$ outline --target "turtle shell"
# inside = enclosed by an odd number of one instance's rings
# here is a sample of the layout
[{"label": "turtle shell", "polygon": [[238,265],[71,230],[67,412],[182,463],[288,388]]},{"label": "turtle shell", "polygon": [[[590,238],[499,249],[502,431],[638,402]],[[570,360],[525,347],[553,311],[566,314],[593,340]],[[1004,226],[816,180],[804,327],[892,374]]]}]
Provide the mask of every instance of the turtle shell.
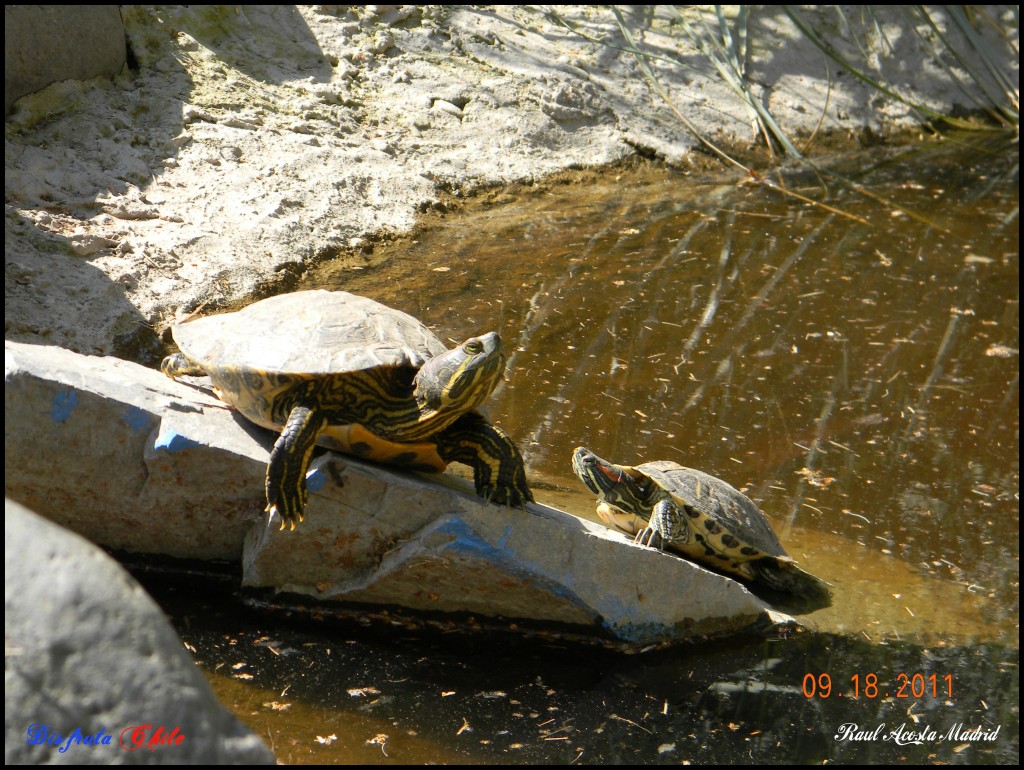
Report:
[{"label": "turtle shell", "polygon": [[724,481],[701,471],[685,467],[670,461],[653,461],[629,469],[648,477],[671,497],[680,508],[691,507],[740,541],[740,547],[747,546],[755,548],[766,556],[787,561],[791,560],[762,511],[746,496]]},{"label": "turtle shell", "polygon": [[212,368],[303,376],[328,375],[387,367],[419,367],[429,359],[446,352],[447,348],[430,330],[414,317],[364,297],[340,291],[315,290],[280,295],[263,300],[236,312],[206,317],[176,325],[171,329],[175,342],[190,359]]}]

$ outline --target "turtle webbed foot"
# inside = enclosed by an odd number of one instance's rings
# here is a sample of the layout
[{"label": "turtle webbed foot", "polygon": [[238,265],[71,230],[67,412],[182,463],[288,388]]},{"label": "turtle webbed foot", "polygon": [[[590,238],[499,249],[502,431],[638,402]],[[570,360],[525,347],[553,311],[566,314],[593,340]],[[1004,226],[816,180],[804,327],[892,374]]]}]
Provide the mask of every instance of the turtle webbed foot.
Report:
[{"label": "turtle webbed foot", "polygon": [[282,521],[281,530],[287,525],[293,530],[298,522],[302,522],[309,495],[305,477],[317,437],[327,424],[326,417],[313,408],[297,405],[291,409],[285,426],[272,451],[267,470],[265,489],[268,502],[267,511],[280,514]]},{"label": "turtle webbed foot", "polygon": [[532,493],[525,484],[521,486],[482,484],[476,486],[476,491],[478,495],[491,503],[518,508],[524,508],[527,503],[534,501]]},{"label": "turtle webbed foot", "polygon": [[274,484],[268,476],[266,487],[266,492],[268,503],[265,510],[272,516],[276,513],[281,519],[281,530],[285,529],[294,530],[297,524],[304,520],[304,511],[308,501],[308,490],[303,477],[293,483],[282,483]]},{"label": "turtle webbed foot", "polygon": [[474,477],[474,485],[477,495],[491,503],[523,509],[527,503],[535,501],[526,479],[525,469],[521,459],[517,456],[514,461],[486,462],[479,460],[473,463]]}]

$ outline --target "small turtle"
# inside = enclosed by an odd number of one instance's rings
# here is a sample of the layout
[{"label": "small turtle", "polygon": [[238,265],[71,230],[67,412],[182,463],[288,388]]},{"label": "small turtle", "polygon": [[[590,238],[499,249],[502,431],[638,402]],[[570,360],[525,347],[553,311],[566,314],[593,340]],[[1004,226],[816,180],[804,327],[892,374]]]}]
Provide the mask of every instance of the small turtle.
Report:
[{"label": "small turtle", "polygon": [[650,546],[655,542],[721,571],[822,606],[831,604],[830,593],[826,583],[799,568],[787,554],[762,511],[747,497],[725,482],[708,474],[667,461],[648,462],[635,467],[614,465],[582,447],[577,447],[572,456],[573,471],[599,498],[598,515],[609,526],[635,536],[635,542]]},{"label": "small turtle", "polygon": [[172,379],[182,375],[210,376],[218,396],[253,422],[281,433],[271,454],[266,477],[267,511],[281,515],[283,528],[302,520],[308,494],[305,478],[315,443],[360,457],[420,470],[441,471],[453,460],[472,466],[476,493],[495,503],[518,506],[532,500],[520,452],[509,436],[475,411],[504,376],[505,360],[497,333],[472,338],[451,351],[416,318],[366,298],[344,292],[318,290],[279,295],[253,304],[237,312],[206,317],[173,326],[172,333],[181,353],[164,358],[160,369]]}]

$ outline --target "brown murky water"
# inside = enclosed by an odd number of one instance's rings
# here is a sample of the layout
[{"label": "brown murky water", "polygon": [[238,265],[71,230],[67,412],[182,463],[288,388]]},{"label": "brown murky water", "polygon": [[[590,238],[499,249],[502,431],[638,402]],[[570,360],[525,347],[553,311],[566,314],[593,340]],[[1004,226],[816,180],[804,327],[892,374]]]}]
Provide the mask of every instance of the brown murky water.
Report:
[{"label": "brown murky water", "polygon": [[[800,619],[816,633],[786,640],[745,640],[628,658],[481,642],[347,637],[328,652],[315,634],[275,642],[294,656],[292,665],[264,655],[260,690],[247,685],[238,710],[277,741],[281,760],[332,762],[698,762],[941,761],[1014,763],[1019,757],[1019,173],[1017,146],[947,144],[891,156],[876,152],[843,161],[843,173],[871,194],[853,193],[830,176],[787,176],[786,187],[836,208],[814,207],[745,182],[707,182],[664,170],[625,171],[595,180],[471,205],[400,246],[374,254],[374,268],[345,267],[315,276],[315,286],[358,292],[414,314],[451,341],[497,329],[510,352],[508,383],[487,404],[488,413],[520,442],[539,501],[592,517],[593,500],[571,473],[570,453],[580,443],[621,464],[666,458],[719,475],[760,503],[796,560],[835,586],[835,606]],[[845,723],[946,732],[956,725],[1000,730],[991,741],[926,736],[918,743],[836,740]],[[940,683],[922,695],[898,695],[899,676],[919,673]],[[258,655],[272,630],[253,628],[228,645]],[[847,697],[807,695],[824,672]],[[292,714],[261,704],[277,702],[285,682],[300,705]],[[874,673],[884,687],[872,697],[847,696]],[[206,664],[230,663],[207,638]]]},{"label": "brown murky water", "polygon": [[594,503],[570,471],[569,455],[579,443],[621,464],[667,458],[720,476],[762,504],[792,556],[838,587],[836,607],[808,619],[814,627],[894,637],[1016,640],[1018,611],[1019,446],[1019,227],[1016,147],[993,155],[983,148],[943,148],[893,160],[864,155],[844,171],[874,197],[824,188],[810,176],[786,180],[791,190],[830,203],[842,215],[748,185],[695,182],[669,171],[628,173],[454,216],[410,244],[386,253],[386,268],[316,276],[317,286],[359,292],[411,313],[452,341],[497,329],[511,352],[507,385],[487,404],[488,413],[519,440],[540,501],[591,516]]}]

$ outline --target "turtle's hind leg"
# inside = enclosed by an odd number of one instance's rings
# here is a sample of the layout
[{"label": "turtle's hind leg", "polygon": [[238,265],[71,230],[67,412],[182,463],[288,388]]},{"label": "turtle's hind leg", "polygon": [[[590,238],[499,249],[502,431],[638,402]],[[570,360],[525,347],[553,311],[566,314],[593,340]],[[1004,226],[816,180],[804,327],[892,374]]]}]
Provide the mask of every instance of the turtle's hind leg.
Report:
[{"label": "turtle's hind leg", "polygon": [[806,572],[790,561],[780,561],[770,558],[762,558],[749,561],[746,565],[758,583],[776,591],[800,599],[802,603],[817,609],[827,607],[832,604],[831,592],[826,582]]},{"label": "turtle's hind leg", "polygon": [[181,353],[177,353],[166,357],[162,360],[160,367],[161,371],[170,378],[174,379],[180,376],[205,376],[207,373],[204,368],[197,364]]}]

